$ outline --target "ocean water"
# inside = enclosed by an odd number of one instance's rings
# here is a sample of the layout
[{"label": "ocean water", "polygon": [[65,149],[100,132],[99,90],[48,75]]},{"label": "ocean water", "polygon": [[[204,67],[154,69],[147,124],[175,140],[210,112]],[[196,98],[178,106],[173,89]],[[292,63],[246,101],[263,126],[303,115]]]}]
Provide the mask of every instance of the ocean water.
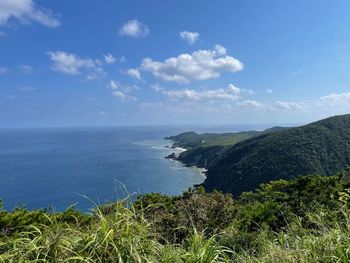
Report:
[{"label": "ocean water", "polygon": [[117,128],[59,128],[25,129],[0,129],[0,199],[3,200],[5,209],[10,210],[19,205],[25,205],[28,209],[53,207],[54,211],[61,211],[74,204],[77,209],[86,211],[98,204],[123,198],[129,193],[135,195],[139,193],[159,192],[171,195],[179,194],[195,184],[203,182],[204,177],[197,169],[186,167],[176,161],[164,159],[174,150],[164,147],[172,143],[163,139],[165,136],[174,135],[187,130],[195,130],[199,132],[219,132],[248,129],[248,127],[157,127],[121,127]]}]

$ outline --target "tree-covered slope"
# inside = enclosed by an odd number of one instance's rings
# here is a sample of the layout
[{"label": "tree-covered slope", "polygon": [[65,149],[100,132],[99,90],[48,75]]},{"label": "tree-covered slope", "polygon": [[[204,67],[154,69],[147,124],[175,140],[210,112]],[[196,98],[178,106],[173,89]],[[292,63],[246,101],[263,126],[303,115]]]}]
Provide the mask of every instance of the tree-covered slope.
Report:
[{"label": "tree-covered slope", "polygon": [[329,175],[337,172],[345,168],[350,162],[350,115],[342,115],[333,117],[319,121],[303,126],[261,135],[256,137],[251,138],[236,144],[225,152],[221,157],[216,159],[215,164],[208,168],[207,177],[203,185],[208,190],[212,190],[216,189],[232,193],[236,195],[244,191],[248,191],[257,188],[259,184],[279,179],[289,179],[301,175],[316,173],[322,175]]},{"label": "tree-covered slope", "polygon": [[233,133],[225,133],[221,134],[215,133],[208,133],[198,134],[192,131],[190,132],[185,132],[175,136],[170,136],[165,139],[173,140],[176,147],[177,146],[187,148],[205,147],[212,146],[219,146],[217,145],[223,146],[232,145],[238,142],[243,140],[260,134],[260,131],[248,131]]},{"label": "tree-covered slope", "polygon": [[165,138],[174,141],[173,147],[182,147],[187,149],[187,151],[183,152],[179,155],[177,159],[187,165],[192,166],[196,166],[205,168],[209,167],[214,163],[216,159],[223,155],[227,149],[239,142],[249,138],[268,133],[281,130],[288,129],[281,127],[275,127],[262,131],[247,131],[232,133],[222,133],[224,134],[210,133],[198,134],[194,132],[187,132],[174,136]]}]

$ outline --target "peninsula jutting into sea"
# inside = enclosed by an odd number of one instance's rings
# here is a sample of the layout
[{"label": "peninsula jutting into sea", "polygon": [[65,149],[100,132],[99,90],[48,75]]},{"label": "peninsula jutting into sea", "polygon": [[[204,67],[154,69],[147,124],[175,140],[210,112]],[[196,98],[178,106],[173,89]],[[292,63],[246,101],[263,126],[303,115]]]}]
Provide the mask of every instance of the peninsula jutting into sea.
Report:
[{"label": "peninsula jutting into sea", "polygon": [[[0,210],[1,239],[8,241],[0,246],[6,252],[0,257],[9,256],[15,258],[21,257],[33,247],[38,250],[27,255],[43,255],[47,245],[32,244],[32,236],[36,237],[38,242],[45,242],[56,231],[64,231],[56,242],[60,245],[54,251],[62,251],[60,255],[55,254],[51,259],[71,257],[72,253],[89,253],[90,258],[108,257],[120,252],[105,251],[102,247],[95,247],[107,242],[119,247],[140,246],[143,250],[146,245],[152,248],[145,256],[161,260],[153,249],[170,250],[172,259],[183,258],[178,253],[186,251],[186,242],[205,242],[197,244],[201,247],[209,245],[218,249],[212,256],[221,257],[228,263],[234,253],[245,253],[249,248],[238,240],[249,236],[254,239],[244,240],[255,249],[271,248],[270,240],[283,234],[292,242],[297,244],[307,250],[319,252],[319,247],[310,247],[310,242],[334,242],[333,237],[338,240],[337,246],[347,245],[346,238],[339,243],[339,236],[344,237],[349,234],[346,222],[348,201],[349,171],[347,164],[350,159],[350,114],[332,117],[302,126],[285,128],[276,127],[259,131],[252,131],[228,133],[204,133],[188,132],[166,137],[170,145],[161,140],[142,140],[127,145],[127,140],[120,144],[142,151],[143,147],[149,155],[153,149],[158,162],[164,161],[170,170],[174,168],[178,169],[183,173],[190,169],[180,165],[200,167],[205,170],[206,177],[203,183],[198,183],[180,195],[167,195],[159,193],[149,193],[127,196],[112,202],[98,204],[88,213],[79,212],[74,205],[61,212],[42,209],[27,210],[24,206],[19,206],[11,211]],[[62,139],[62,134],[75,134],[75,138],[97,136],[95,129],[91,135],[86,129],[74,131],[70,129],[59,132]],[[116,129],[102,130],[101,138],[110,133],[122,132]],[[81,242],[88,242],[83,250],[77,251],[74,246]],[[123,238],[117,235],[107,241],[100,239],[113,234],[116,230]],[[273,245],[273,249],[286,249],[283,243],[278,242]],[[152,162],[151,168],[154,172],[156,162],[148,158],[144,162]],[[137,256],[137,251],[125,254],[127,258]],[[300,244],[300,231],[307,242]],[[319,219],[321,215],[325,216],[324,209],[331,218]],[[36,134],[43,135],[42,130],[31,130]],[[182,227],[191,224],[195,230]],[[58,135],[50,134],[50,141]],[[69,251],[65,251],[67,245],[73,248]],[[336,253],[328,252],[336,255],[342,255],[341,251]],[[262,254],[257,254],[255,258],[261,258]],[[136,135],[140,138],[139,127]],[[102,140],[98,147],[105,145]],[[216,181],[221,183],[213,188]],[[313,260],[314,254],[307,257]],[[277,177],[271,181],[269,176]],[[168,244],[163,246],[164,238]],[[128,137],[131,130],[127,128]],[[161,156],[167,152],[166,158]],[[105,163],[99,167],[104,169]],[[256,238],[262,242],[256,243]],[[8,138],[16,135],[12,133]],[[144,171],[147,166],[142,165]]]},{"label": "peninsula jutting into sea", "polygon": [[36,0],[0,0],[0,263],[281,263],[331,263],[350,262],[350,80],[349,76],[350,46],[350,1],[298,0],[268,0],[262,1],[228,0],[213,1],[157,0],[52,1]]}]

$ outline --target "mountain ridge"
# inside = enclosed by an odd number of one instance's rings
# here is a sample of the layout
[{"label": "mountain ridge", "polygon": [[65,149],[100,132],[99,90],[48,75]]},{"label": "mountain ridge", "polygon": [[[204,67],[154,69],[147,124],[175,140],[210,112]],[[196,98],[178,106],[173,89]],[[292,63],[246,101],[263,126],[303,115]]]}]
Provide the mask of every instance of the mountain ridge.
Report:
[{"label": "mountain ridge", "polygon": [[260,135],[239,142],[227,150],[208,168],[207,177],[202,185],[209,191],[216,189],[225,192],[231,193],[237,196],[244,191],[250,191],[256,188],[262,183],[266,183],[273,180],[284,179],[290,179],[300,175],[314,174],[329,175],[343,170],[350,162],[350,114],[331,117],[302,126]]}]

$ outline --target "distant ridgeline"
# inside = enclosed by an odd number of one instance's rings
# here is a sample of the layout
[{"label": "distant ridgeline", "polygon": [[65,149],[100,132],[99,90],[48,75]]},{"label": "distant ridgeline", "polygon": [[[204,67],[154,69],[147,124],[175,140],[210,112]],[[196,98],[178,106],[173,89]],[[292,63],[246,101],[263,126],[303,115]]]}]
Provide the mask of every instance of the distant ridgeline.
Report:
[{"label": "distant ridgeline", "polygon": [[264,131],[248,131],[233,133],[225,133],[221,134],[211,133],[198,134],[194,132],[187,132],[174,136],[172,136],[165,138],[174,141],[173,148],[178,147],[186,148],[188,150],[181,153],[176,159],[180,161],[189,166],[195,166],[203,168],[208,168],[229,149],[234,145],[239,142],[252,137],[276,131],[287,129],[282,127],[273,127],[275,128],[268,129]]},{"label": "distant ridgeline", "polygon": [[242,192],[254,190],[262,183],[280,179],[290,179],[300,175],[314,174],[329,175],[336,173],[346,168],[350,163],[350,115],[343,115],[329,118],[300,127],[290,128],[277,127],[261,132],[252,131],[236,133],[218,134],[206,134],[198,135],[194,131],[167,138],[174,141],[174,146],[187,147],[188,151],[181,153],[177,159],[188,165],[194,165],[207,168],[207,177],[203,184],[207,191],[211,191],[215,189],[231,193],[237,196]]}]

